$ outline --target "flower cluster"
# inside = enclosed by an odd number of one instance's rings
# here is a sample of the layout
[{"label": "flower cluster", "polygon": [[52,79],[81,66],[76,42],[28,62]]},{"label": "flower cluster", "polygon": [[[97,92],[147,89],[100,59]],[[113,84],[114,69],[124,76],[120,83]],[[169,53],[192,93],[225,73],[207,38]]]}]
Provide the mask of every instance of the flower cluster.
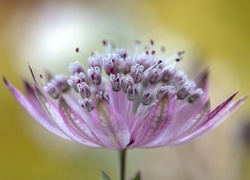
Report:
[{"label": "flower cluster", "polygon": [[[19,102],[36,121],[51,132],[63,138],[91,147],[102,147],[121,150],[128,148],[148,148],[184,144],[199,137],[214,128],[239,107],[247,97],[245,97],[233,102],[232,100],[237,93],[234,94],[211,111],[208,95],[208,70],[202,72],[193,80],[189,79],[184,72],[175,68],[182,58],[184,52],[181,51],[166,59],[158,56],[164,56],[164,50],[157,54],[152,40],[150,47],[138,54],[139,43],[138,42],[133,55],[123,48],[113,50],[107,41],[103,41],[106,53],[102,54],[96,53],[92,53],[90,57],[86,59],[88,64],[87,68],[79,62],[74,62],[69,65],[69,76],[63,75],[48,76],[48,82],[44,83],[43,88],[39,85],[31,68],[30,70],[34,80],[34,86],[25,81],[26,97],[4,78],[4,81],[10,91]],[[76,51],[81,52],[77,47]],[[39,76],[43,79],[42,75]]]}]

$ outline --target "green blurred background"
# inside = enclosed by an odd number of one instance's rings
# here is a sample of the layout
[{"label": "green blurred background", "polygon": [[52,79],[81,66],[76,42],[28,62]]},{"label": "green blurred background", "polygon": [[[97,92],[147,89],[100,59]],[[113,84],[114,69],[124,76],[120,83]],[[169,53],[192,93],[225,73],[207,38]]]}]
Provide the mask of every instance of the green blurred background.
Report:
[{"label": "green blurred background", "polygon": [[[90,1],[41,1],[35,0],[13,1],[1,0],[0,5],[0,73],[6,77],[19,88],[23,89],[22,78],[30,79],[27,63],[28,61],[38,75],[46,69],[56,73],[65,72],[69,62],[83,59],[74,52],[75,47],[80,47],[85,54],[89,55],[92,50],[102,50],[101,39],[111,39],[119,46],[129,47],[133,51],[135,40],[140,39],[145,45],[152,37],[158,47],[165,45],[168,56],[180,49],[186,51],[184,60],[180,66],[187,70],[192,77],[206,67],[210,69],[211,99],[213,107],[236,91],[240,91],[239,97],[250,92],[249,74],[250,56],[250,1],[244,0],[213,0],[207,1],[191,0],[187,1],[173,0],[159,1],[161,0],[122,1],[108,0]],[[95,150],[62,140],[50,134],[34,122],[23,110],[7,90],[0,82],[0,180],[41,180],[45,179],[62,180],[90,180],[99,179],[99,170],[104,170],[116,180],[116,158],[115,151],[101,149]],[[128,177],[132,176],[139,168],[143,173],[144,179],[204,179],[250,179],[249,173],[250,169],[250,150],[249,145],[243,142],[241,135],[246,123],[250,122],[249,115],[249,101],[219,127],[209,134],[190,144],[178,147],[167,147],[155,149],[142,149],[128,151]]]}]

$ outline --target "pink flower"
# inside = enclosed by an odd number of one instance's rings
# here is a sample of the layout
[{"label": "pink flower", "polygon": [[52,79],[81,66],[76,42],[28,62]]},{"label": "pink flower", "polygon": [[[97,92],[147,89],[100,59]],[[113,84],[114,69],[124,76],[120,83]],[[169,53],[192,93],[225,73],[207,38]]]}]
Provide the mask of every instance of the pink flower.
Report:
[{"label": "pink flower", "polygon": [[106,50],[105,54],[94,53],[88,59],[88,67],[84,67],[81,63],[77,62],[71,63],[69,67],[70,77],[63,75],[48,76],[48,83],[43,88],[39,85],[31,68],[30,70],[34,80],[34,85],[25,82],[26,96],[24,95],[4,78],[4,82],[12,94],[30,115],[40,124],[49,131],[63,138],[91,147],[99,148],[102,147],[121,150],[128,148],[148,148],[177,145],[186,143],[196,139],[214,128],[224,120],[240,106],[247,97],[243,97],[236,101],[232,101],[237,92],[232,95],[213,110],[210,110],[210,102],[208,96],[208,71],[206,70],[197,76],[194,80],[190,80],[184,72],[176,69],[177,64],[182,58],[183,52],[178,52],[168,59],[157,57],[151,41],[151,47],[139,54],[137,52],[139,43],[133,56],[127,50],[123,49],[110,50],[110,44],[105,41],[103,43]]}]

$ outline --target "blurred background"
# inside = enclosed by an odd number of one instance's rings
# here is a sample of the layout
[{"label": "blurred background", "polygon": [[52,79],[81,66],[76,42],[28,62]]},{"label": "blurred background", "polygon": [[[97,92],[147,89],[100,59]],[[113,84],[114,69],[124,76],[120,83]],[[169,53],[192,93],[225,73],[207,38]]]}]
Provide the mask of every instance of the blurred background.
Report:
[{"label": "blurred background", "polygon": [[[23,90],[22,79],[30,79],[27,63],[29,62],[37,74],[43,73],[47,69],[55,73],[67,72],[69,62],[84,59],[74,52],[78,46],[87,56],[94,50],[104,51],[100,40],[107,39],[114,41],[117,45],[134,50],[134,40],[141,40],[145,45],[153,38],[157,47],[165,45],[168,56],[179,50],[185,50],[184,60],[180,64],[188,73],[192,77],[206,67],[210,69],[210,85],[212,108],[236,91],[240,91],[238,98],[250,92],[249,72],[250,60],[250,1],[244,0],[213,0],[207,1],[191,0],[187,1],[173,0],[141,0],[137,1],[93,0],[74,1],[38,0],[9,1],[0,0],[0,73],[8,78],[14,85]],[[65,141],[52,135],[35,123],[9,93],[3,83],[0,83],[0,180],[41,180],[45,179],[62,180],[90,180],[99,179],[100,169],[105,171],[115,180],[117,161],[114,150],[95,150],[70,142]],[[250,179],[250,115],[249,111],[250,105],[248,100],[242,107],[223,124],[209,134],[189,144],[177,147],[167,147],[155,149],[136,149],[128,152],[127,173],[129,178],[140,169],[145,180],[156,179],[162,180],[169,179],[186,180],[205,179],[212,180],[225,179],[229,180]]]}]

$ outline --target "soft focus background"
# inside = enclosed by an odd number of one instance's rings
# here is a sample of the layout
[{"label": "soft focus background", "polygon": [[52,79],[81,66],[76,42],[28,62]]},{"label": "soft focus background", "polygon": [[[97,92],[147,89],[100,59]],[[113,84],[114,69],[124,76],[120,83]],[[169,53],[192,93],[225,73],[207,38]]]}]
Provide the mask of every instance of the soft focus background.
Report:
[{"label": "soft focus background", "polygon": [[[95,1],[91,0],[75,1],[42,1],[34,0],[14,1],[0,0],[0,73],[6,77],[19,88],[23,89],[22,79],[30,79],[27,63],[28,61],[38,75],[48,69],[53,72],[67,72],[67,66],[71,61],[84,59],[73,50],[78,46],[88,56],[92,50],[103,51],[101,44],[102,39],[112,39],[116,44],[133,50],[135,40],[139,39],[146,45],[153,38],[157,47],[164,45],[168,55],[180,50],[186,51],[181,65],[192,77],[206,67],[210,69],[211,98],[213,107],[236,91],[241,91],[237,97],[250,93],[249,71],[250,61],[250,1],[244,0],[213,0],[207,1],[191,0],[187,1],[173,0],[152,0],[128,1],[103,0]],[[45,179],[62,180],[90,180],[99,179],[100,170],[106,171],[112,178],[116,180],[116,158],[115,151],[107,150],[95,150],[62,140],[50,134],[34,122],[24,111],[7,90],[2,82],[0,85],[0,180],[41,180]],[[167,147],[156,149],[143,149],[128,151],[128,177],[131,177],[140,168],[145,180],[156,179],[162,180],[169,179],[185,180],[190,179],[216,180],[221,179],[231,180],[250,179],[250,115],[249,110],[250,104],[248,100],[238,111],[219,127],[209,134],[190,144],[178,147]]]}]

